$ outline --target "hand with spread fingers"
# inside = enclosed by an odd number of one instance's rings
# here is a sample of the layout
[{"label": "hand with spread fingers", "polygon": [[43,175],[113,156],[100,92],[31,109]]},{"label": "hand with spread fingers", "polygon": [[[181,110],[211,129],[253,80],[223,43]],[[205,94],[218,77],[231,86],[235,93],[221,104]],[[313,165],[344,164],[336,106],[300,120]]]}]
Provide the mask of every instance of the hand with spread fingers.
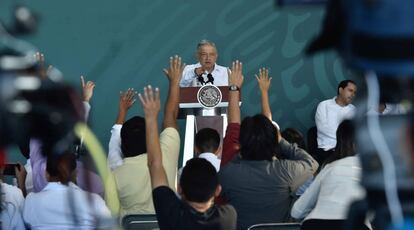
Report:
[{"label": "hand with spread fingers", "polygon": [[92,81],[87,81],[85,84],[85,80],[83,76],[80,77],[81,81],[82,93],[83,99],[84,101],[89,102],[93,95],[94,87],[95,87],[95,83]]},{"label": "hand with spread fingers", "polygon": [[170,84],[179,84],[179,83],[181,80],[182,75],[185,64],[182,64],[181,57],[180,57],[177,55],[173,56],[175,57],[170,57],[170,65],[168,69],[163,69],[163,70],[165,74],[168,78],[170,82]]},{"label": "hand with spread fingers", "polygon": [[229,79],[229,86],[234,85],[240,88],[242,87],[244,76],[243,78],[242,67],[242,62],[241,62],[238,60],[236,60],[236,61],[232,63],[231,73],[230,71],[228,71]]},{"label": "hand with spread fingers", "polygon": [[121,90],[120,94],[119,109],[121,111],[127,112],[132,106],[135,102],[136,100],[135,95],[138,93],[132,88],[128,88],[128,89],[124,94]]},{"label": "hand with spread fingers", "polygon": [[255,76],[258,82],[259,87],[261,92],[266,92],[269,90],[272,77],[269,77],[269,70],[265,68],[260,68],[259,71],[259,75],[256,74]]},{"label": "hand with spread fingers", "polygon": [[126,92],[120,92],[119,107],[119,109],[117,119],[115,123],[118,124],[123,124],[125,121],[126,116],[129,109],[132,107],[136,100],[136,97],[135,97],[137,93],[133,88],[128,88]]},{"label": "hand with spread fingers", "polygon": [[145,117],[145,119],[153,119],[157,120],[157,117],[160,110],[160,100],[159,89],[155,87],[155,91],[151,86],[151,85],[146,86],[148,87],[144,87],[144,93],[142,94],[138,94],[140,100],[144,111]]}]

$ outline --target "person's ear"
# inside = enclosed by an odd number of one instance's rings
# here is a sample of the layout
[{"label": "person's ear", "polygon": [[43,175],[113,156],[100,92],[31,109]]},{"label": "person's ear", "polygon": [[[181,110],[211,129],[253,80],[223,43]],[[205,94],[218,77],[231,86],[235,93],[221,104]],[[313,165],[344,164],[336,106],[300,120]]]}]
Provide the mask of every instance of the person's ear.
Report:
[{"label": "person's ear", "polygon": [[222,190],[222,188],[220,184],[216,187],[215,194],[214,196],[217,197],[219,196]]},{"label": "person's ear", "polygon": [[182,190],[181,186],[180,185],[179,183],[177,186],[177,191],[180,196],[183,197]]}]

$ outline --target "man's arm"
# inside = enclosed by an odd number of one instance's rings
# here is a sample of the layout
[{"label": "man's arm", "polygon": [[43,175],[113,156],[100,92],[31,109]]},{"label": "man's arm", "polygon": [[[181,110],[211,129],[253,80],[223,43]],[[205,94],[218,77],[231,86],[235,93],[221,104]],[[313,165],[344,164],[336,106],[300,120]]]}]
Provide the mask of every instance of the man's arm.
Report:
[{"label": "man's arm", "polygon": [[120,132],[128,111],[132,106],[136,100],[135,97],[136,93],[133,88],[129,88],[125,93],[121,92],[120,93],[119,106],[118,115],[115,124],[112,128],[111,133],[111,137],[109,143],[108,160],[108,164],[111,170],[113,170],[119,166],[123,163],[122,157],[121,144]]},{"label": "man's arm", "polygon": [[229,85],[232,86],[232,85],[237,86],[239,90],[229,91],[228,124],[225,137],[223,141],[223,148],[221,162],[221,166],[223,166],[229,162],[239,151],[240,147],[239,143],[240,121],[241,123],[239,101],[240,95],[240,91],[243,82],[242,67],[242,63],[237,60],[236,62],[233,62],[232,67],[231,74],[229,70]]},{"label": "man's arm", "polygon": [[229,99],[228,118],[228,123],[236,123],[240,124],[241,122],[240,109],[239,104],[240,94],[240,90],[242,86],[243,82],[242,67],[242,63],[237,60],[236,61],[232,63],[232,66],[231,73],[229,73],[229,85],[232,86],[232,85],[236,86],[240,89],[239,90],[229,91]]},{"label": "man's arm", "polygon": [[157,119],[160,108],[159,90],[156,87],[155,91],[149,86],[144,88],[144,95],[139,94],[139,98],[141,102],[145,114],[146,132],[147,159],[150,176],[151,179],[152,189],[162,186],[168,186],[168,182],[167,178],[162,162],[162,157],[160,144],[159,137]]},{"label": "man's arm", "polygon": [[255,75],[256,79],[257,79],[261,95],[261,102],[262,114],[272,121],[272,115],[269,103],[268,91],[270,87],[270,84],[272,79],[268,74],[268,69],[264,68],[260,68],[262,69],[259,69],[259,75]]},{"label": "man's arm", "polygon": [[94,82],[90,81],[85,82],[84,76],[80,76],[81,81],[82,95],[83,100],[85,109],[85,122],[87,122],[89,116],[90,106],[90,99],[92,98],[95,85]]},{"label": "man's arm", "polygon": [[277,127],[278,131],[278,140],[280,141],[282,138],[279,128],[279,127],[276,122],[275,123],[272,119],[272,114],[270,106],[268,92],[269,90],[272,77],[269,77],[269,73],[268,69],[264,68],[260,68],[262,69],[259,69],[259,75],[255,75],[258,82],[259,87],[261,95],[261,102],[262,114],[268,118]]},{"label": "man's arm", "polygon": [[315,179],[306,190],[294,204],[291,210],[291,216],[296,219],[300,220],[306,217],[314,208],[316,204],[319,195],[321,183],[320,176],[317,176]]},{"label": "man's arm", "polygon": [[295,145],[289,143],[283,139],[279,143],[280,149],[280,153],[286,160],[282,161],[286,166],[286,171],[291,182],[290,185],[292,191],[296,191],[299,186],[303,184],[306,180],[316,172],[319,166],[319,165],[315,159],[303,149],[299,148]]},{"label": "man's arm", "polygon": [[168,69],[163,70],[167,77],[169,81],[169,90],[164,112],[163,129],[170,127],[178,129],[177,123],[178,107],[179,104],[180,82],[185,64],[183,66],[181,62],[181,57],[175,55],[174,57],[170,57],[170,65]]}]

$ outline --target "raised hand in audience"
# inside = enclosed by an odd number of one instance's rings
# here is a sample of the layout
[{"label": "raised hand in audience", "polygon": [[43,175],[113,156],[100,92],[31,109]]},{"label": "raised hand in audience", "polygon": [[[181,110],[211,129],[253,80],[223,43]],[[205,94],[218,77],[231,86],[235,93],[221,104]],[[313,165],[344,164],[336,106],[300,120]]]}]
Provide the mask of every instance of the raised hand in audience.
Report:
[{"label": "raised hand in audience", "polygon": [[82,95],[83,101],[88,102],[89,102],[93,95],[94,87],[95,87],[95,83],[92,81],[87,81],[85,84],[85,81],[84,76],[80,76],[81,82],[82,91]]},{"label": "raised hand in audience", "polygon": [[128,89],[124,94],[122,91],[120,92],[119,107],[118,114],[116,122],[116,124],[122,124],[125,122],[125,118],[128,111],[132,106],[135,103],[136,99],[135,97],[137,93],[133,88],[128,88]]},{"label": "raised hand in audience", "polygon": [[232,64],[231,73],[229,70],[228,72],[230,89],[229,87],[229,96],[228,119],[229,124],[226,131],[226,135],[223,141],[223,148],[221,160],[221,167],[231,161],[236,154],[240,152],[239,135],[240,128],[232,129],[233,125],[234,127],[240,126],[241,120],[240,110],[239,106],[240,94],[240,89],[242,85],[243,81],[242,67],[242,63],[238,61],[233,62]]},{"label": "raised hand in audience", "polygon": [[50,64],[46,69],[45,65],[45,61],[44,54],[40,52],[36,52],[35,54],[35,58],[36,60],[39,64],[39,75],[42,80],[44,80],[48,78],[48,75],[49,71],[53,68]]},{"label": "raised hand in audience", "polygon": [[261,94],[261,98],[262,114],[269,118],[269,120],[272,120],[272,116],[269,103],[268,91],[270,87],[271,79],[273,78],[269,77],[269,73],[268,69],[264,68],[260,68],[259,71],[259,75],[255,75],[258,82],[259,87]]},{"label": "raised hand in audience", "polygon": [[[268,93],[271,83],[272,77],[269,76],[269,70],[265,68],[261,68],[260,67],[259,72],[258,76],[257,73],[255,76],[258,82],[259,87],[261,95],[261,102],[262,114],[267,117],[267,118],[273,122],[272,118],[272,114],[270,106]],[[280,141],[281,139],[281,135],[280,130],[278,130],[278,137]],[[280,129],[278,125],[276,125],[278,129]]]},{"label": "raised hand in audience", "polygon": [[160,104],[159,91],[157,87],[154,91],[150,85],[144,88],[144,94],[138,94],[145,115],[146,133],[147,156],[148,166],[151,178],[152,190],[160,186],[168,186],[168,182],[164,167],[163,168],[161,150],[159,139],[157,119],[160,108]]},{"label": "raised hand in audience", "polygon": [[242,62],[241,62],[237,60],[236,61],[232,63],[231,73],[230,71],[228,72],[229,78],[230,91],[229,94],[229,102],[228,119],[229,123],[240,123],[241,120],[240,115],[239,101],[240,97],[240,90],[242,86],[244,77],[243,78],[242,69]]},{"label": "raised hand in audience", "polygon": [[178,113],[179,96],[180,88],[179,84],[181,80],[182,74],[185,64],[182,64],[181,59],[178,55],[173,56],[175,57],[170,57],[169,63],[170,65],[168,69],[163,69],[163,70],[169,81],[169,91],[167,99],[165,106],[164,115],[163,128],[172,127],[178,129],[177,123],[176,121]]}]

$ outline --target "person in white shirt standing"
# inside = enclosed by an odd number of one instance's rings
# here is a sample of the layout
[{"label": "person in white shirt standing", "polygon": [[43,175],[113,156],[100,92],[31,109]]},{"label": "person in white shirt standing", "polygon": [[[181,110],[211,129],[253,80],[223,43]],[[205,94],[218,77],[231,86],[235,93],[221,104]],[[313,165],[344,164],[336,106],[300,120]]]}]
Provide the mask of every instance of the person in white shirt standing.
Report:
[{"label": "person in white shirt standing", "polygon": [[184,68],[183,72],[183,76],[180,82],[180,87],[203,86],[201,85],[210,84],[218,86],[228,86],[228,68],[221,66],[216,63],[218,56],[216,45],[212,42],[207,40],[203,40],[198,43],[197,48],[197,53],[196,55],[199,62],[196,64],[188,65]]},{"label": "person in white shirt standing", "polygon": [[356,94],[357,90],[357,86],[355,82],[351,80],[344,80],[339,83],[337,90],[337,96],[331,99],[320,102],[317,108],[315,117],[315,121],[317,129],[317,137],[318,149],[315,157],[319,164],[322,165],[327,157],[333,152],[336,145],[336,132],[339,125],[343,120],[353,118],[356,110],[355,106],[351,104]]}]

